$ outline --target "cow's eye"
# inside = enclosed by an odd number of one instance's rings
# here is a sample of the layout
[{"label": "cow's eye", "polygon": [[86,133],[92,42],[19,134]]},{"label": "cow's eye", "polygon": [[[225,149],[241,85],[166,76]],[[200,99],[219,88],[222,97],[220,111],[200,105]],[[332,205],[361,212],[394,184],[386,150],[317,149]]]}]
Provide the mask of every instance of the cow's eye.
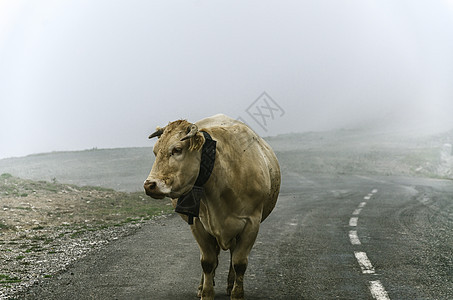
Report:
[{"label": "cow's eye", "polygon": [[182,153],[182,148],[178,147],[174,147],[172,150],[172,155],[177,155]]}]

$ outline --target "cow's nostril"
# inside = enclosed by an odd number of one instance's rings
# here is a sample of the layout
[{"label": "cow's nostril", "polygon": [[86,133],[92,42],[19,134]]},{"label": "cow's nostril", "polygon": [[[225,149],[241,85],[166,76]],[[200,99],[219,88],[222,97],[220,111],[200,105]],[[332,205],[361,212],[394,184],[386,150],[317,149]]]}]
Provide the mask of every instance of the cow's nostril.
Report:
[{"label": "cow's nostril", "polygon": [[156,188],[156,182],[154,181],[146,181],[145,183],[145,187],[146,187],[152,190]]}]

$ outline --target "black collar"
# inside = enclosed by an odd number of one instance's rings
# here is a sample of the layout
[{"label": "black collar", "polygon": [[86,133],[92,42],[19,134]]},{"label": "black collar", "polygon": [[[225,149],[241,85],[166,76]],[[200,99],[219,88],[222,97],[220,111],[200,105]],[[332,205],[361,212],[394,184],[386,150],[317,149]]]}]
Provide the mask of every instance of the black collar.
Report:
[{"label": "black collar", "polygon": [[212,172],[214,165],[215,161],[216,149],[216,143],[207,132],[201,131],[205,138],[205,142],[203,145],[202,149],[199,173],[195,183],[192,189],[189,193],[179,197],[176,205],[175,212],[187,215],[188,217],[188,224],[191,225],[193,224],[193,218],[199,216],[200,199],[203,195],[204,191],[203,185],[207,182]]},{"label": "black collar", "polygon": [[201,157],[200,168],[199,173],[195,185],[201,187],[206,183],[210,176],[214,167],[216,151],[216,141],[212,139],[210,135],[206,132],[202,131],[205,138],[205,143],[203,144]]}]

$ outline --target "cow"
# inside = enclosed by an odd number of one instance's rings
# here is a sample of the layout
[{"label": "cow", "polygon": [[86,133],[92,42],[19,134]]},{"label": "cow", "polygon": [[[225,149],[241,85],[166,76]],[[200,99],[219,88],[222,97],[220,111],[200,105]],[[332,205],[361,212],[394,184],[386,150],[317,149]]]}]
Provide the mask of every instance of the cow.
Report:
[{"label": "cow", "polygon": [[[269,145],[244,123],[220,114],[199,121],[193,124],[185,120],[171,122],[163,128],[158,127],[149,138],[158,137],[153,149],[155,160],[150,173],[144,184],[145,191],[148,196],[159,199],[169,196],[174,207],[178,209],[179,201],[195,190],[197,180],[201,175],[203,148],[209,141],[209,145],[215,144],[215,156],[212,162],[211,171],[200,190],[197,211],[190,213],[184,212],[179,215],[190,224],[191,231],[199,246],[202,274],[197,296],[204,300],[214,299],[214,276],[217,265],[220,249],[230,251],[230,266],[227,285],[227,294],[233,299],[244,299],[243,281],[248,262],[248,257],[257,237],[260,225],[268,216],[276,205],[281,183],[281,176],[279,164],[275,154]],[[192,200],[198,197],[193,195]]]}]

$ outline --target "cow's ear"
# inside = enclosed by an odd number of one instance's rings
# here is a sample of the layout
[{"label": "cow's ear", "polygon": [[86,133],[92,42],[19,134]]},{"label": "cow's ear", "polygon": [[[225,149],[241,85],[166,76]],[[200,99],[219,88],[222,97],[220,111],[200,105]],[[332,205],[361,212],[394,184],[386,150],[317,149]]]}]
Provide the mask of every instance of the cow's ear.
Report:
[{"label": "cow's ear", "polygon": [[190,139],[195,136],[198,132],[198,128],[195,124],[191,124],[191,125],[187,127],[186,131],[186,135],[180,140],[183,141],[187,139]]},{"label": "cow's ear", "polygon": [[205,141],[204,135],[201,132],[197,132],[190,140],[189,150],[192,151],[199,151],[202,147]]}]

